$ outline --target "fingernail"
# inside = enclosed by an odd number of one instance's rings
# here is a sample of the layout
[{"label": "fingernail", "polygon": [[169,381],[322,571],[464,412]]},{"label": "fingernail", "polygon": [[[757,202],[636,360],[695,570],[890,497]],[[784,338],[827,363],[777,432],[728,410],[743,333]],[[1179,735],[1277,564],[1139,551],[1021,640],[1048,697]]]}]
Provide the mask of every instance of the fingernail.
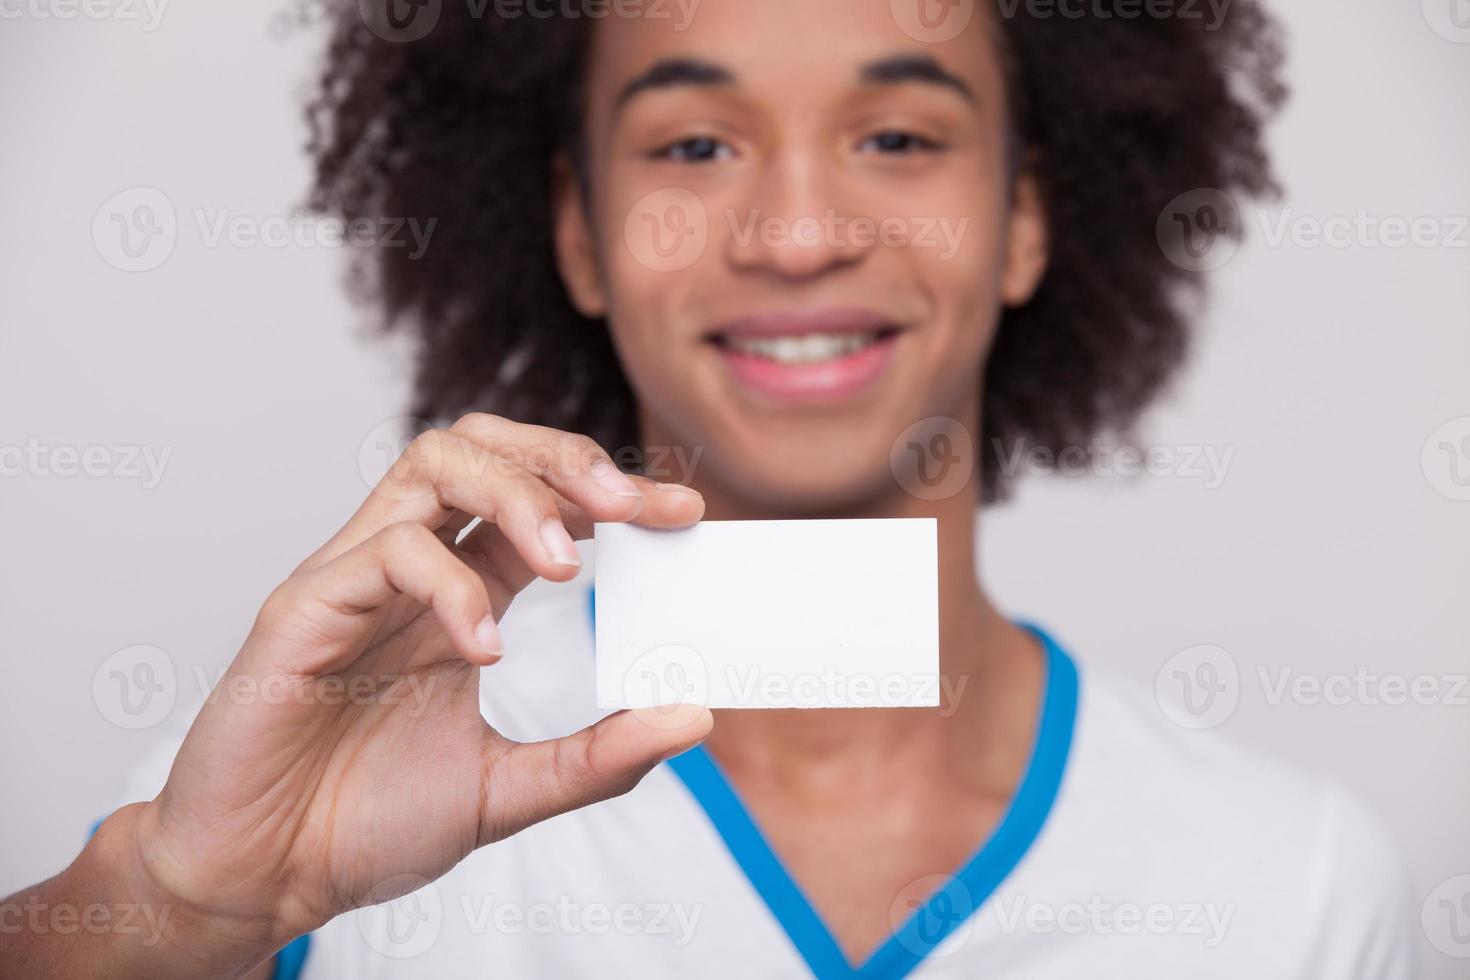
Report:
[{"label": "fingernail", "polygon": [[498,653],[503,650],[503,643],[500,632],[496,623],[492,616],[485,616],[474,629],[473,637],[477,645],[487,652]]},{"label": "fingernail", "polygon": [[548,518],[541,526],[540,533],[543,544],[552,560],[558,564],[573,566],[581,566],[581,561],[574,543],[562,523],[554,518]]},{"label": "fingernail", "polygon": [[642,494],[635,483],[606,459],[599,459],[592,464],[591,472],[595,480],[604,490],[617,496],[632,497],[641,497]]},{"label": "fingernail", "polygon": [[685,485],[674,483],[658,483],[657,486],[660,491],[665,492],[681,493],[693,495],[699,495],[698,491]]}]

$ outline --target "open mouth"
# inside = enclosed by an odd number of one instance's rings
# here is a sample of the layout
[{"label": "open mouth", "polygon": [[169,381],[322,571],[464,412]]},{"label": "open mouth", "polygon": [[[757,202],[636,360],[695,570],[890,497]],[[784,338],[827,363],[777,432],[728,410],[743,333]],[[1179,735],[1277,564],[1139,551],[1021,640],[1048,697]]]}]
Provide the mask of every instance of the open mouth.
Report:
[{"label": "open mouth", "polygon": [[762,358],[784,365],[804,365],[836,360],[856,354],[897,335],[897,328],[886,328],[873,331],[833,333],[814,333],[786,336],[761,336],[716,334],[712,339],[717,345],[743,355]]},{"label": "open mouth", "polygon": [[865,311],[819,310],[761,315],[736,321],[706,335],[707,342],[718,352],[731,375],[742,387],[764,396],[785,399],[830,399],[854,396],[872,384],[885,372],[903,329],[879,315]]}]

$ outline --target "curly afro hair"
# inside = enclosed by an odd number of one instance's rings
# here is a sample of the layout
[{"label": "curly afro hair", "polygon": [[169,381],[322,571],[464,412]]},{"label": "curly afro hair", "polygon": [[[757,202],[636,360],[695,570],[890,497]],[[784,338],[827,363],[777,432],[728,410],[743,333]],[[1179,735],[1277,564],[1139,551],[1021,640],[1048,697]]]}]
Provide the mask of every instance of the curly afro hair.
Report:
[{"label": "curly afro hair", "polygon": [[[444,3],[430,32],[410,42],[384,39],[351,2],[337,11],[318,88],[307,110],[316,175],[310,205],[347,220],[436,217],[431,248],[417,258],[401,247],[362,251],[352,266],[355,292],[381,309],[386,327],[411,330],[419,346],[413,415],[438,422],[474,409],[588,434],[610,451],[639,445],[634,400],[607,333],[574,310],[556,271],[551,234],[551,157],[560,150],[579,160],[583,65],[592,19],[565,15],[501,17],[474,4]],[[1171,16],[1122,17],[1091,4],[1069,4],[1066,16],[1031,16],[1026,2],[1000,0],[996,13],[1007,67],[1013,128],[1039,176],[1054,230],[1049,270],[1030,303],[1004,312],[983,379],[982,498],[995,501],[1007,490],[996,447],[1028,444],[1058,451],[1108,433],[1125,433],[1186,355],[1189,300],[1202,281],[1166,256],[1154,229],[1161,210],[1180,193],[1201,188],[1258,196],[1275,190],[1262,142],[1262,126],[1283,100],[1279,31],[1254,0],[1234,0],[1219,23],[1171,6]]]}]

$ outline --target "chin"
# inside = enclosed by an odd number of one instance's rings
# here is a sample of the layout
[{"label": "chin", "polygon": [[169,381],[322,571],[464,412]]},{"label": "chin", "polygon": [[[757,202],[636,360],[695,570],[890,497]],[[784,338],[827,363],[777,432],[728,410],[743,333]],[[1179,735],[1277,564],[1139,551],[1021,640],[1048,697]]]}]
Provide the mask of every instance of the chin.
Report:
[{"label": "chin", "polygon": [[889,465],[889,443],[861,437],[836,440],[797,437],[794,432],[758,445],[726,446],[712,445],[703,457],[697,483],[718,498],[739,502],[743,507],[779,517],[836,517],[860,514],[871,515],[899,490]]}]

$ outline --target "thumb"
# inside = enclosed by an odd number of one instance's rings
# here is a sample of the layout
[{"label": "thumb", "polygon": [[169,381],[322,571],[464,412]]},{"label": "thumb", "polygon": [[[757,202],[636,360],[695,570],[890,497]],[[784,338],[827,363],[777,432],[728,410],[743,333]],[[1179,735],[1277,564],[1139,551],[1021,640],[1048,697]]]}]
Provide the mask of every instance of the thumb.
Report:
[{"label": "thumb", "polygon": [[617,712],[574,734],[562,738],[532,743],[514,743],[486,765],[479,842],[484,844],[503,839],[541,820],[628,792],[659,762],[684,752],[704,740],[713,727],[713,716],[704,706],[687,704]]}]

